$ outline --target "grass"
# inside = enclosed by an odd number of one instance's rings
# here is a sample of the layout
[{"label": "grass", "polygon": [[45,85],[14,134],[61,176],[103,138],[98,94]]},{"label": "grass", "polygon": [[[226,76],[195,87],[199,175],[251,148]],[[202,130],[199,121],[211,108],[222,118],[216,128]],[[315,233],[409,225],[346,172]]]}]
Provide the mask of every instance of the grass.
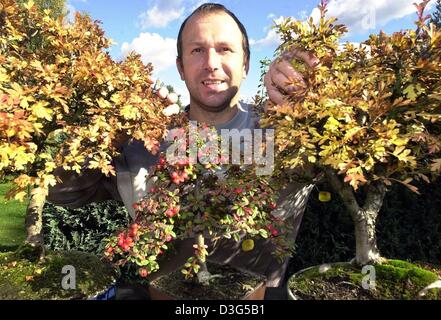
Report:
[{"label": "grass", "polygon": [[13,200],[14,201],[8,201],[4,198],[6,193],[11,187],[11,183],[0,183],[0,252],[13,251],[25,240],[25,229],[24,225],[26,208],[26,203]]}]

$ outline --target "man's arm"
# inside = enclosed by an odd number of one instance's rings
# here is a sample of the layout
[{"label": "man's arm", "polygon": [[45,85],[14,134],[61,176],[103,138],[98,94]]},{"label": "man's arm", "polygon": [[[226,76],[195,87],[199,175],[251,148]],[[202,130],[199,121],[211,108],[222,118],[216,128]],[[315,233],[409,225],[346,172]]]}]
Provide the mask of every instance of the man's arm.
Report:
[{"label": "man's arm", "polygon": [[55,186],[49,189],[48,201],[54,204],[73,208],[77,208],[93,202],[98,202],[106,200],[116,200],[121,201],[117,188],[116,177],[113,176],[107,177],[98,170],[85,169],[79,174],[73,171],[67,171],[62,168],[57,168],[55,171],[55,176],[61,179],[61,183],[57,183]]},{"label": "man's arm", "polygon": [[269,69],[264,78],[264,82],[269,98],[274,104],[279,105],[284,103],[284,93],[288,93],[304,89],[294,86],[289,86],[288,83],[293,82],[289,79],[295,79],[298,81],[303,82],[303,78],[302,74],[295,70],[289,62],[294,58],[304,62],[308,66],[312,68],[317,65],[319,61],[313,54],[295,48],[288,51],[284,52],[279,59],[275,59],[270,65]]}]

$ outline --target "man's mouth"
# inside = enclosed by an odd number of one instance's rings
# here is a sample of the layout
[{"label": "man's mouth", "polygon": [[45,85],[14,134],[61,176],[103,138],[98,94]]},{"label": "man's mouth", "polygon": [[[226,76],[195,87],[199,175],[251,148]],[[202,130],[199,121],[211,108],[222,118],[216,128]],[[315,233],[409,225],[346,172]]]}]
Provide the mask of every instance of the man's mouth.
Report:
[{"label": "man's mouth", "polygon": [[218,80],[206,80],[202,82],[205,85],[218,85],[223,83],[226,81]]},{"label": "man's mouth", "polygon": [[217,79],[213,80],[203,80],[202,83],[204,86],[211,90],[219,91],[221,90],[225,90],[226,88],[226,82],[222,80],[218,80]]}]

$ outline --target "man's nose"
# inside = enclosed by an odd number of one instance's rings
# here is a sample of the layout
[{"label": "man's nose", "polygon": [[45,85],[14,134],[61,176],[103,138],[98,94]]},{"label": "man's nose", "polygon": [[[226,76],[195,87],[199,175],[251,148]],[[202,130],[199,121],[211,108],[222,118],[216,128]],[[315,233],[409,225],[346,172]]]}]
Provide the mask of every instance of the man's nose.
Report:
[{"label": "man's nose", "polygon": [[219,69],[220,67],[221,62],[221,58],[218,52],[213,48],[211,48],[211,49],[207,51],[206,60],[206,66],[205,66],[208,71],[214,71]]}]

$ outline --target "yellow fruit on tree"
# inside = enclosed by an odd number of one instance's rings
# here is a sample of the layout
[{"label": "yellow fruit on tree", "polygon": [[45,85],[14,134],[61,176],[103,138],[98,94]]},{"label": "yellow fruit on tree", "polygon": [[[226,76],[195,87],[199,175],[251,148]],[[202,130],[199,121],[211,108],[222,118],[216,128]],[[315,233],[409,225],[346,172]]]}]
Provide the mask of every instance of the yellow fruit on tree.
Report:
[{"label": "yellow fruit on tree", "polygon": [[331,199],[331,193],[326,191],[323,191],[319,192],[319,201],[324,202],[329,202]]},{"label": "yellow fruit on tree", "polygon": [[254,246],[254,241],[251,239],[247,239],[242,242],[242,250],[246,252],[249,251],[253,250]]}]

